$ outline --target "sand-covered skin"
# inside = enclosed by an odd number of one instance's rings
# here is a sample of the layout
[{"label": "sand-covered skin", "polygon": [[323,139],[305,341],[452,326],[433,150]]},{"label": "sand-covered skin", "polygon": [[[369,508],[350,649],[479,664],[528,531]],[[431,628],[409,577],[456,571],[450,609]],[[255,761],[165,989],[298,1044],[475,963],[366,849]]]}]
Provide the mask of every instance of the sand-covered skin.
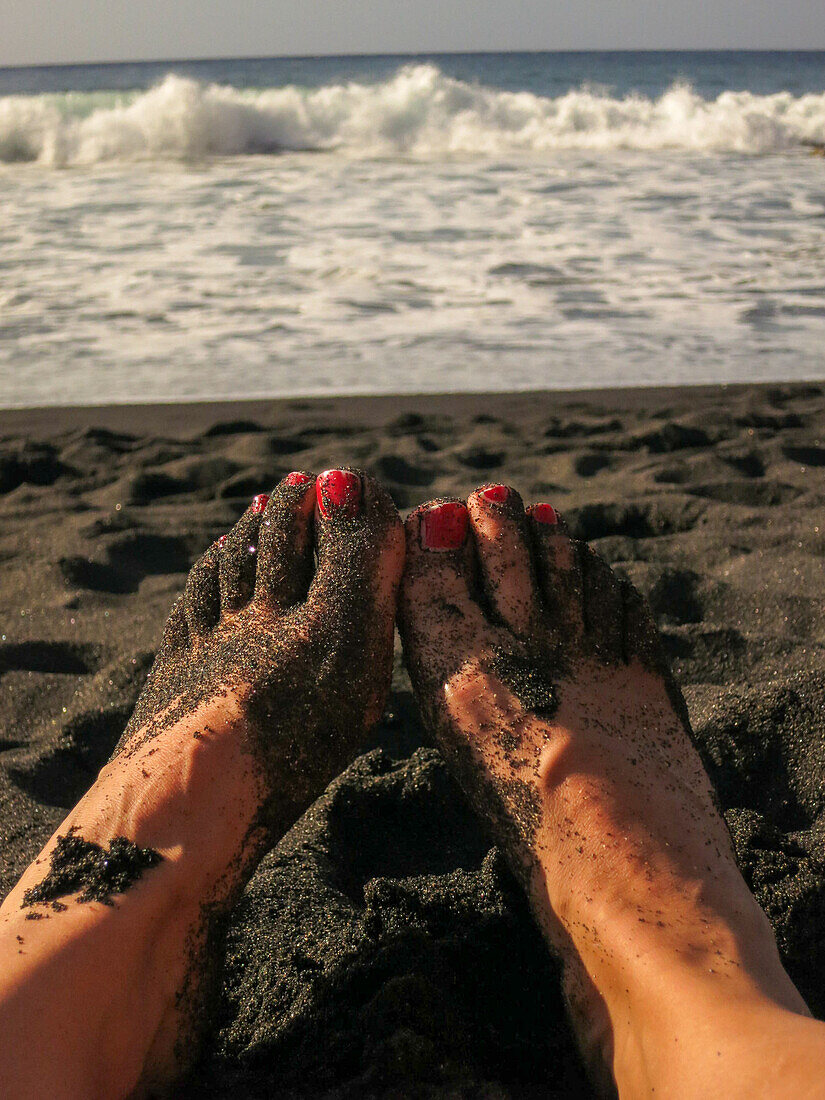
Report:
[{"label": "sand-covered skin", "polygon": [[[568,396],[257,404],[244,407],[5,414],[0,424],[0,718],[0,886],[5,893],[110,755],[137,698],[168,611],[196,557],[243,512],[254,492],[270,489],[287,471],[354,463],[385,482],[401,509],[498,479],[517,487],[526,501],[548,499],[563,512],[573,534],[587,539],[649,597],[685,695],[705,765],[718,790],[743,871],[773,923],[786,967],[817,1016],[825,1016],[825,390],[816,386]],[[426,749],[397,653],[391,718],[377,730],[370,751],[340,777],[256,873],[230,927],[222,1020],[192,1094],[204,1096],[380,1096],[420,1081],[420,1094],[448,1095],[472,1085],[495,1097],[590,1095],[563,1014],[556,972],[504,862],[466,808],[434,749]]]},{"label": "sand-covered skin", "polygon": [[194,565],[166,623],[161,644],[141,696],[113,755],[127,761],[146,743],[206,704],[227,696],[236,698],[243,716],[244,736],[260,780],[263,801],[254,818],[273,840],[278,840],[355,754],[383,711],[392,673],[396,594],[403,564],[403,535],[397,511],[386,490],[374,480],[349,471],[357,496],[353,510],[327,503],[321,516],[326,480],[297,470],[267,494],[258,495],[235,526],[210,546]]}]

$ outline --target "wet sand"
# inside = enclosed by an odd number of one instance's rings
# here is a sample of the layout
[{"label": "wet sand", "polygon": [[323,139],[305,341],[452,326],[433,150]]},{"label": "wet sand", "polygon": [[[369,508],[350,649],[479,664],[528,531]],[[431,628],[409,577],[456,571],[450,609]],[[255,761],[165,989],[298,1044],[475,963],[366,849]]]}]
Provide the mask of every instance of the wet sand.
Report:
[{"label": "wet sand", "polygon": [[[141,688],[171,603],[199,551],[232,524],[253,497],[295,467],[315,471],[341,463],[358,464],[385,482],[402,511],[439,494],[463,494],[485,481],[508,481],[528,500],[546,499],[649,597],[685,693],[703,758],[718,789],[743,870],[775,927],[786,966],[817,1017],[825,1014],[825,385],[813,385],[48,410],[0,412],[0,894],[4,894],[111,753]],[[220,1021],[187,1095],[200,1097],[590,1096],[561,1006],[557,976],[502,859],[462,801],[436,751],[426,746],[398,653],[390,711],[362,754],[264,861],[231,922]]]}]

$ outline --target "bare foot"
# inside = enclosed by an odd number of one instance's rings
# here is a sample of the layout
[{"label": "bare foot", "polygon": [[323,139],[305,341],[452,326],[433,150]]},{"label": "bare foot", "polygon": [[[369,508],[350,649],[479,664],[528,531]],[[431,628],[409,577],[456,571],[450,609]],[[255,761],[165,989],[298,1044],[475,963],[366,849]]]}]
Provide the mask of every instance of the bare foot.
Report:
[{"label": "bare foot", "polygon": [[[465,790],[490,827],[527,890],[536,918],[564,966],[566,998],[585,1060],[603,1090],[629,1096],[702,1097],[717,1094],[718,1078],[728,1073],[726,1096],[823,1095],[782,1081],[789,1051],[811,1071],[825,1053],[825,1028],[806,1018],[806,1007],[782,968],[770,926],[738,873],[728,833],[692,741],[686,708],[663,658],[654,624],[640,595],[584,544],[571,540],[550,505],[535,505],[525,516],[518,494],[503,486],[487,486],[463,502],[433,502],[407,519],[407,563],[401,598],[401,627],[405,657],[425,720]],[[753,1057],[754,1026],[764,1048],[789,1032],[785,1053],[773,1052],[769,1070]],[[814,1055],[796,1043],[800,1027],[813,1029]]]},{"label": "bare foot", "polygon": [[243,713],[246,736],[265,795],[258,817],[279,836],[349,760],[383,710],[391,675],[394,607],[404,556],[401,524],[389,494],[372,479],[355,472],[331,470],[317,479],[300,471],[287,476],[270,496],[259,495],[232,531],[209,549],[191,570],[184,593],[173,607],[155,664],[115,754],[129,759],[150,739],[197,711],[202,722],[204,700],[221,698]]},{"label": "bare foot", "polygon": [[[257,497],[232,531],[197,561],[171,614],[148,682],[114,756],[0,909],[0,1024],[5,1038],[0,1057],[0,1082],[4,1095],[111,1096],[155,1095],[190,1062],[206,1020],[210,965],[224,918],[262,855],[352,757],[383,710],[391,674],[396,595],[405,556],[401,523],[389,495],[373,480],[352,471],[328,471],[325,475],[291,474],[268,496]],[[64,1021],[79,1018],[79,1035]]]}]

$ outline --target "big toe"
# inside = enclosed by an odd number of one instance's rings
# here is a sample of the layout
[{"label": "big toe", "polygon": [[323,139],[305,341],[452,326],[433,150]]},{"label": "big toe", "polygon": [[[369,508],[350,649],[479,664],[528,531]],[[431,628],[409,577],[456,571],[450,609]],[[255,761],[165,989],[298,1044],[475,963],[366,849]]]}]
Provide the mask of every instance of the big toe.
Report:
[{"label": "big toe", "polygon": [[407,519],[405,525],[407,555],[401,595],[399,623],[407,666],[416,689],[425,692],[444,683],[465,663],[493,641],[494,629],[487,620],[474,594],[478,589],[479,579],[467,506],[459,500],[436,500],[416,509]]},{"label": "big toe", "polygon": [[392,646],[398,591],[405,558],[403,527],[390,495],[377,481],[354,469],[327,470],[317,478],[314,528],[317,564],[303,610],[330,646],[347,665],[346,674],[355,693],[369,683],[370,711],[381,710],[388,686],[392,662]]},{"label": "big toe", "polygon": [[332,469],[319,474],[316,483],[315,506],[315,525],[317,568],[307,596],[307,605],[327,615],[365,603],[376,609],[383,609],[394,619],[396,597],[404,562],[404,544],[402,524],[389,494],[378,482],[357,470]]}]

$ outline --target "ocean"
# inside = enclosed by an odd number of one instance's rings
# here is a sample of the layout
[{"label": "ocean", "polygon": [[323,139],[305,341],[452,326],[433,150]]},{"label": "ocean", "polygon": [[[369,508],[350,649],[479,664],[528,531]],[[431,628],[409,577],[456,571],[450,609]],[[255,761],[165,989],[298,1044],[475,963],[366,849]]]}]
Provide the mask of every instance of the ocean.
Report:
[{"label": "ocean", "polygon": [[0,407],[304,395],[517,390],[824,378],[825,363],[825,52],[617,52],[341,57],[114,64],[0,70]]}]

